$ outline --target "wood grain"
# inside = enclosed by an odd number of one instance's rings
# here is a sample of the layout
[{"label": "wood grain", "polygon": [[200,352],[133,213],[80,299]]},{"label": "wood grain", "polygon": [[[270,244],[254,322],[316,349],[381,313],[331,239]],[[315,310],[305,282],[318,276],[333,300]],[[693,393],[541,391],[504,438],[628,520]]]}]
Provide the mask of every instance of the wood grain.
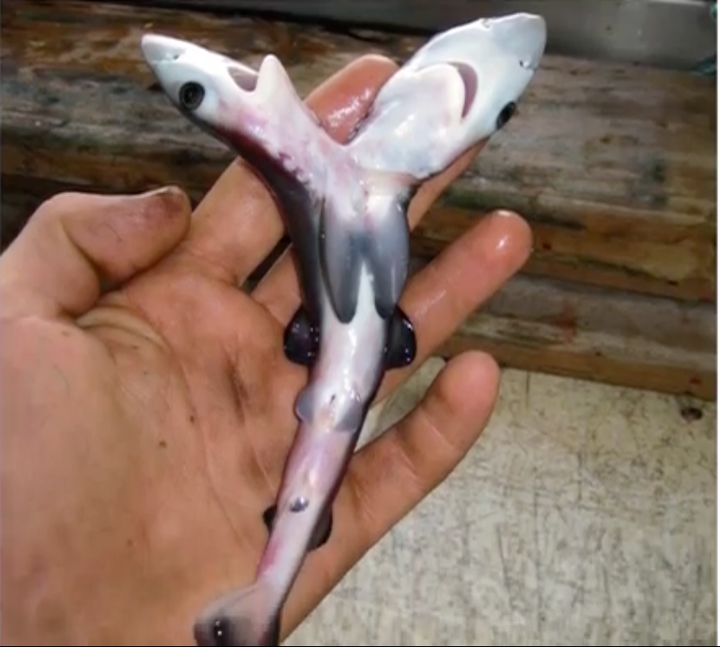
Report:
[{"label": "wood grain", "polygon": [[495,295],[486,306],[469,318],[457,333],[445,345],[441,352],[451,355],[470,349],[481,349],[489,353],[502,365],[519,368],[680,395],[689,395],[708,401],[716,400],[716,311],[710,304],[681,302],[659,297],[626,293],[537,277],[517,276]]},{"label": "wood grain", "polygon": [[[488,146],[469,171],[449,189],[412,240],[417,253],[434,254],[488,209],[499,207],[515,208],[531,221],[537,238],[536,252],[524,271],[685,299],[715,300],[716,128],[714,81],[676,72],[597,63],[548,56],[522,103],[517,117]],[[137,190],[154,183],[180,182],[199,197],[232,158],[221,146],[184,121],[159,94],[148,91],[153,80],[139,53],[138,41],[144,31],[168,32],[223,51],[256,66],[267,51],[278,54],[302,94],[364,51],[375,51],[402,60],[423,42],[413,37],[386,38],[381,45],[311,27],[197,13],[78,2],[18,2],[5,5],[2,17],[2,156],[3,188],[12,190],[12,176],[32,177],[38,181],[65,181],[113,190]]]},{"label": "wood grain", "polygon": [[[479,328],[472,320],[447,348],[487,347],[503,360],[519,366],[714,398],[715,326],[716,109],[714,81],[681,73],[548,56],[522,103],[517,118],[488,145],[468,172],[447,191],[411,237],[414,256],[428,261],[492,207],[517,209],[530,221],[535,237],[535,251],[518,280],[530,280],[513,316],[484,310]],[[3,219],[4,245],[40,200],[66,187],[98,191],[141,191],[156,185],[178,182],[199,200],[233,158],[224,147],[185,121],[153,87],[155,81],[140,56],[139,39],[145,31],[173,34],[215,48],[256,67],[268,51],[278,55],[302,95],[360,54],[376,51],[401,61],[423,42],[414,36],[386,36],[366,40],[313,27],[239,17],[93,3],[25,1],[2,5],[2,203],[12,208],[12,224]],[[645,326],[612,324],[591,308],[571,339],[558,324],[539,320],[548,292],[540,292],[544,278],[555,280],[572,312],[584,298],[621,311],[636,301],[645,303],[640,316]],[[632,350],[649,340],[668,321],[665,334],[651,343],[645,360]],[[667,320],[666,302],[687,310]],[[690,349],[679,339],[703,339],[702,347]]]}]

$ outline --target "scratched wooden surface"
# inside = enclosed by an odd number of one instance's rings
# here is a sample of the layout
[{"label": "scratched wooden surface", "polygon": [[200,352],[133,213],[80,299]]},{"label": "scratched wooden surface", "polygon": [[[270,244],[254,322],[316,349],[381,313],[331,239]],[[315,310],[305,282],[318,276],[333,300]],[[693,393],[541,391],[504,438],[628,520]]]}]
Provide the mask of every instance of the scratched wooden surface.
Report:
[{"label": "scratched wooden surface", "polygon": [[[522,103],[518,116],[486,148],[469,171],[448,190],[411,237],[415,256],[430,259],[491,207],[516,208],[531,222],[536,248],[523,272],[526,277],[553,279],[561,312],[537,324],[541,304],[529,290],[524,306],[509,318],[491,320],[499,327],[513,321],[500,346],[494,335],[492,345],[507,363],[673,392],[688,392],[715,398],[714,342],[688,349],[687,338],[707,340],[714,331],[715,267],[715,87],[713,81],[678,73],[548,56]],[[147,30],[175,34],[223,51],[255,67],[268,51],[280,56],[301,95],[360,54],[378,51],[401,61],[423,42],[415,37],[385,35],[377,41],[332,33],[317,28],[228,16],[79,2],[5,2],[2,14],[2,150],[3,236],[5,244],[41,198],[67,187],[101,191],[140,191],[157,184],[178,183],[199,199],[232,158],[223,147],[181,118],[160,93],[149,90],[154,80],[140,56],[139,37]],[[629,340],[643,340],[652,326],[618,325],[573,348],[573,360],[564,355],[576,333],[600,329],[603,320],[585,321],[576,311],[578,284],[623,290],[598,292],[606,302],[623,303],[629,293],[641,293],[647,322],[662,318],[667,297],[673,299],[675,314],[650,352],[638,357],[615,351]],[[469,345],[487,345],[489,340],[470,321],[464,332],[447,346],[448,353]],[[494,318],[492,306],[482,316]]]}]

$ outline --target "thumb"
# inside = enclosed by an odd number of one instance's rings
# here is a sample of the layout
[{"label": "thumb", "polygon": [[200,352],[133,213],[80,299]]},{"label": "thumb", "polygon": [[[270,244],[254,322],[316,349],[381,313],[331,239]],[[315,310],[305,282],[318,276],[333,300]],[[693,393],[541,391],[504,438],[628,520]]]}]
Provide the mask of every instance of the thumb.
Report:
[{"label": "thumb", "polygon": [[31,217],[19,236],[0,257],[0,292],[2,296],[4,317],[35,315],[53,317],[63,315],[78,317],[91,309],[104,290],[115,287],[140,271],[151,266],[177,245],[189,230],[191,211],[190,201],[180,189],[170,187],[139,195],[111,196],[77,193],[62,193],[43,203]]}]

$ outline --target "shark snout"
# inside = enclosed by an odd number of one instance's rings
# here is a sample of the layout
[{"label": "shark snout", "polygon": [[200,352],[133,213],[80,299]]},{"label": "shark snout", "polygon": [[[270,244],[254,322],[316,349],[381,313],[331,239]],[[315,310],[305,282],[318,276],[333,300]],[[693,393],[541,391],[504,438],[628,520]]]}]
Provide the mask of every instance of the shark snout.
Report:
[{"label": "shark snout", "polygon": [[488,20],[487,25],[493,34],[497,46],[517,59],[522,67],[531,70],[536,70],[539,65],[545,50],[547,35],[547,28],[545,20],[539,15],[523,13],[520,13]]},{"label": "shark snout", "polygon": [[154,34],[144,34],[141,39],[141,49],[148,64],[152,67],[177,60],[180,56],[188,51],[192,45],[181,40],[166,36]]}]

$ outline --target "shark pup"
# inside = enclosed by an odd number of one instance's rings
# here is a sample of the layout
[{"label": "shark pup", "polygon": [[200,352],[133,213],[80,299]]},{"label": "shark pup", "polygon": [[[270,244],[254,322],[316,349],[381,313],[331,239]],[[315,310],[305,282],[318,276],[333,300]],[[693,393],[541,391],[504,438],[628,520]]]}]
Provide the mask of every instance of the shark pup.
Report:
[{"label": "shark pup", "polygon": [[386,371],[408,365],[415,359],[415,335],[412,324],[398,304],[409,271],[407,205],[420,183],[444,170],[465,151],[494,134],[508,122],[538,66],[545,48],[546,28],[543,18],[528,14],[515,14],[493,19],[483,19],[440,33],[414,54],[382,87],[367,115],[344,145],[333,140],[296,92],[278,58],[268,54],[257,71],[223,55],[172,37],[148,34],[142,40],[143,55],[170,101],[186,118],[223,143],[253,166],[275,196],[291,238],[302,290],[302,304],[286,328],[284,341],[287,358],[309,367],[309,380],[294,404],[300,427],[287,461],[275,505],[265,515],[270,532],[253,584],[227,593],[204,609],[193,626],[197,645],[279,645],[279,615],[306,555],[330,536],[332,504],[353,453],[367,413]]}]

